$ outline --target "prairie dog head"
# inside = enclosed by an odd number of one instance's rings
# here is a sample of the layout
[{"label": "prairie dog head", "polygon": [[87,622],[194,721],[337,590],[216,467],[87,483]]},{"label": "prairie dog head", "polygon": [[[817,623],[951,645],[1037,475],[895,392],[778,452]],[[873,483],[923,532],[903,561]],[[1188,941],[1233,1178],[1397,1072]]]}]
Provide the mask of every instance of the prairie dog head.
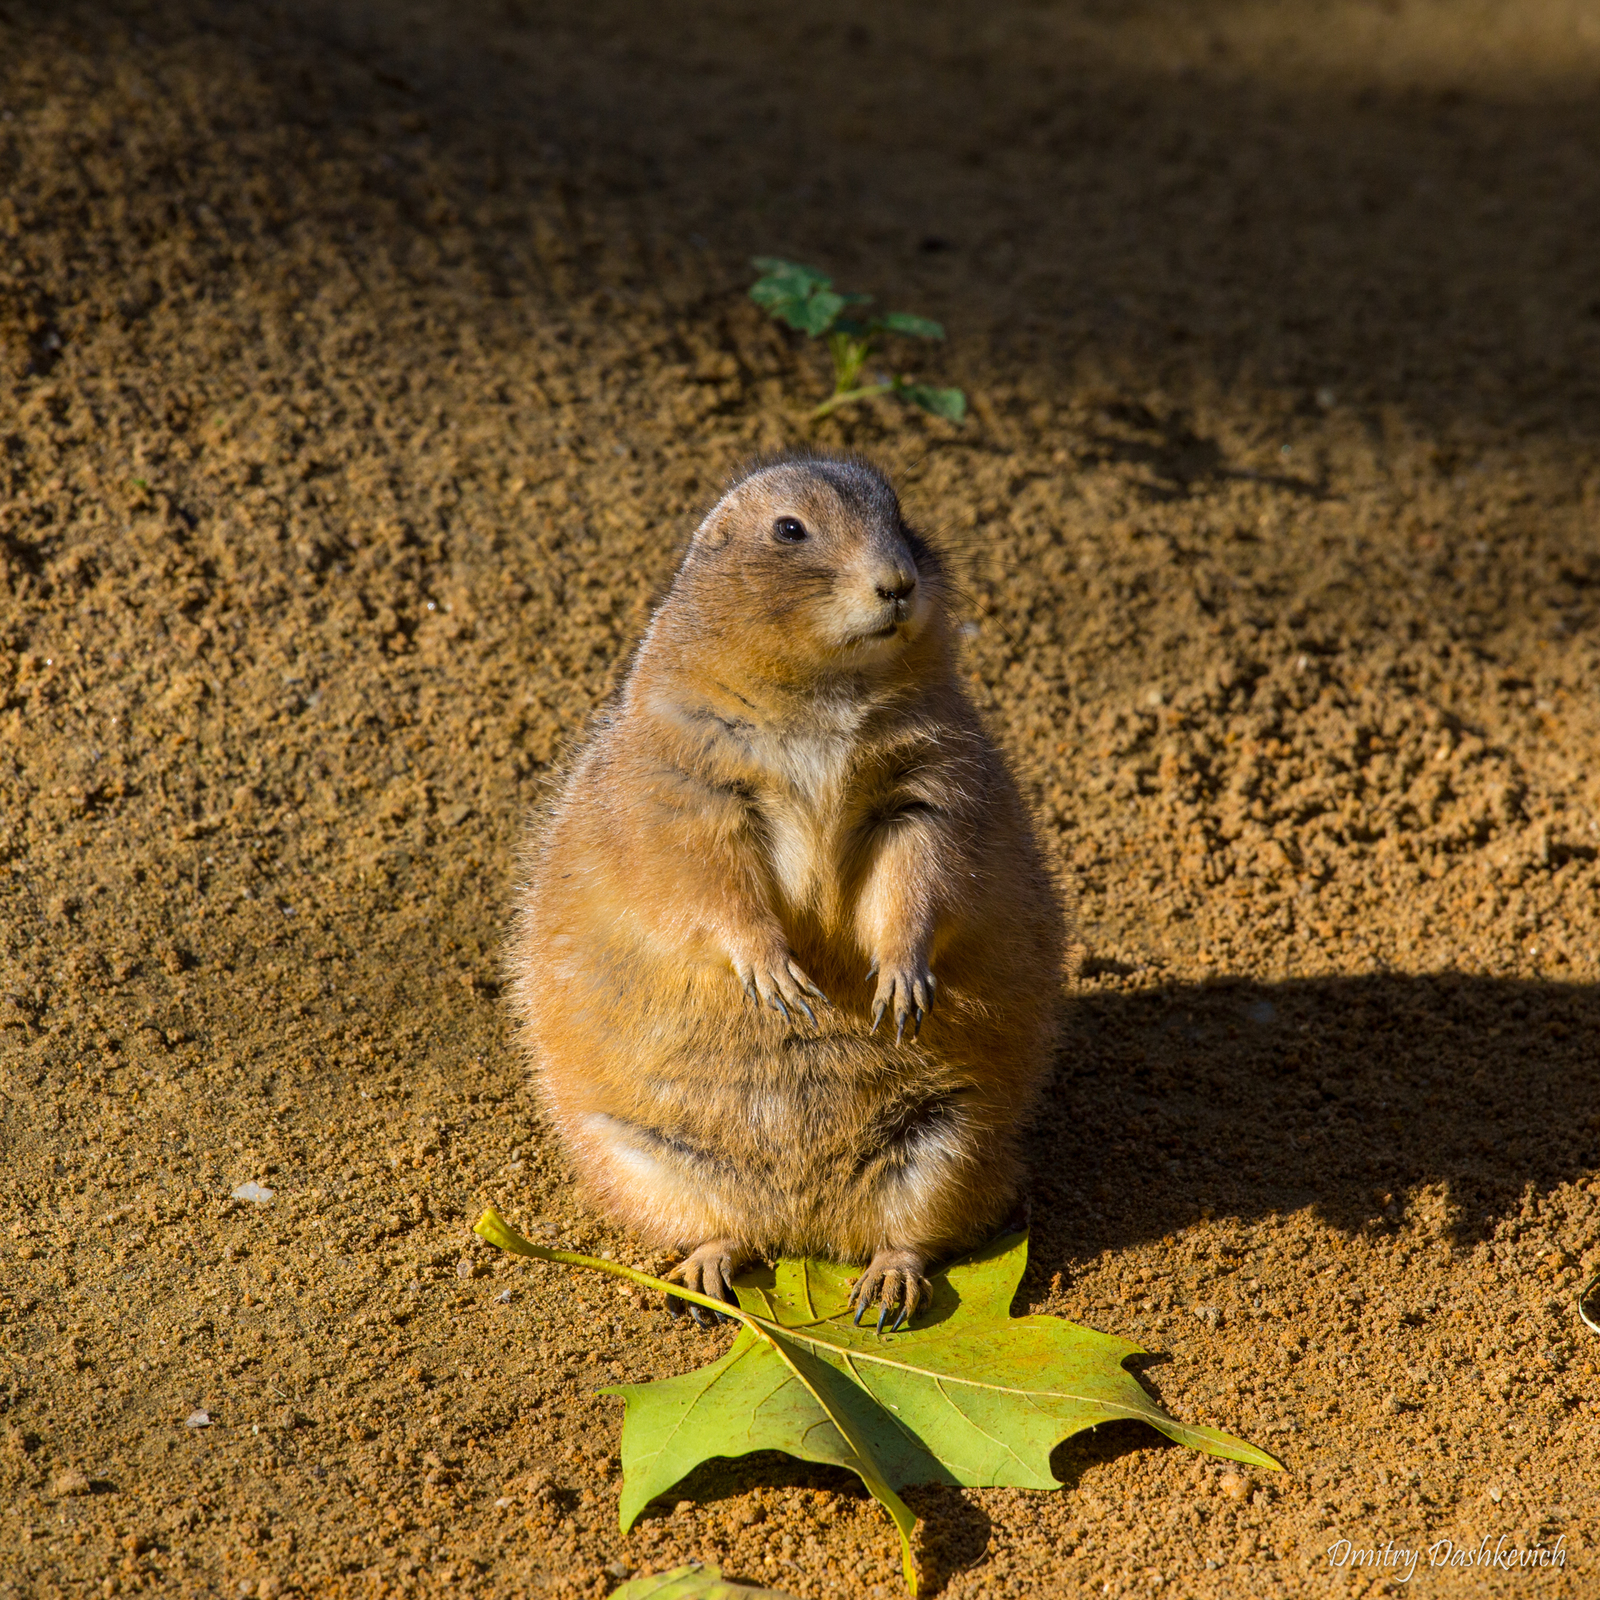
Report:
[{"label": "prairie dog head", "polygon": [[882,474],[863,463],[818,456],[759,468],[735,484],[711,511],[694,536],[678,582],[692,588],[697,615],[727,641],[742,640],[759,659],[805,672],[864,671],[892,665],[926,632],[940,612],[941,570],[931,548],[904,522],[895,492]]}]

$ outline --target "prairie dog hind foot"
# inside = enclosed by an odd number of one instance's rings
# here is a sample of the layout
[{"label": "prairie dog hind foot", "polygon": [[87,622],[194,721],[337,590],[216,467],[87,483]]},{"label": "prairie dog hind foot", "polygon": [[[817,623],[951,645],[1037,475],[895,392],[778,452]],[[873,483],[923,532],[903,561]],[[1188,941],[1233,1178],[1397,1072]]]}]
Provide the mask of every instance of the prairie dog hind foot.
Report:
[{"label": "prairie dog hind foot", "polygon": [[869,1305],[878,1305],[877,1331],[882,1333],[886,1321],[895,1318],[889,1331],[899,1331],[920,1311],[932,1302],[932,1287],[925,1274],[930,1261],[925,1256],[910,1250],[884,1247],[879,1249],[855,1283],[849,1302],[855,1309],[854,1323],[859,1324]]},{"label": "prairie dog hind foot", "polygon": [[[667,1281],[677,1283],[693,1292],[734,1305],[739,1304],[731,1280],[752,1258],[751,1253],[735,1240],[723,1238],[708,1241],[697,1248],[682,1262],[665,1275]],[[672,1317],[681,1318],[687,1310],[697,1327],[708,1328],[732,1319],[697,1304],[668,1295],[665,1308]]]}]

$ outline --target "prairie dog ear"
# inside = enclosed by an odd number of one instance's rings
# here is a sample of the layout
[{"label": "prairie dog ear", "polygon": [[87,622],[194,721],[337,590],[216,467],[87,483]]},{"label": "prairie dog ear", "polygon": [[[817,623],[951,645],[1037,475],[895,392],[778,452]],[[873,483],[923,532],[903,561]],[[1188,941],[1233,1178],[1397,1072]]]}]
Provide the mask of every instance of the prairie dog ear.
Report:
[{"label": "prairie dog ear", "polygon": [[735,517],[726,497],[713,507],[693,537],[692,547],[695,551],[709,554],[718,552],[726,548],[735,535]]}]

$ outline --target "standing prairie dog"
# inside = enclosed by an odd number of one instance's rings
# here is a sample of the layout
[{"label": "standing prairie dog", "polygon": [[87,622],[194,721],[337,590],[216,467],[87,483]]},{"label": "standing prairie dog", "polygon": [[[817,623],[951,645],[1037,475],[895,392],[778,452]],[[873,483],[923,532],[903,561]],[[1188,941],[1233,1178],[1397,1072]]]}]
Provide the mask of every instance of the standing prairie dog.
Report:
[{"label": "standing prairie dog", "polygon": [[1016,788],[958,681],[940,559],[906,523],[890,483],[864,463],[818,456],[767,464],[735,483],[700,524],[615,701],[578,757],[530,850],[511,957],[513,1002],[545,1103],[593,1201],[658,1247],[688,1253],[669,1280],[731,1302],[734,1273],[754,1259],[809,1254],[865,1265],[851,1302],[905,1322],[928,1301],[931,1263],[985,1239],[1014,1207],[1020,1175],[1018,1137],[1050,1070],[1064,943],[1064,920]]}]

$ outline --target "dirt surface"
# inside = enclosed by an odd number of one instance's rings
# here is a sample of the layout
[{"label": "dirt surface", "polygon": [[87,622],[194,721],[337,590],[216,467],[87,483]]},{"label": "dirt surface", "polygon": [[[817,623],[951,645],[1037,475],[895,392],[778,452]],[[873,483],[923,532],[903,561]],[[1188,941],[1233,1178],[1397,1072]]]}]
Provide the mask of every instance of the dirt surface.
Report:
[{"label": "dirt surface", "polygon": [[889,410],[840,415],[815,437],[882,462],[962,573],[972,681],[1080,898],[1082,978],[1035,1155],[1033,1262],[1020,1301],[1140,1340],[1146,1379],[1178,1416],[1243,1432],[1290,1468],[1249,1482],[1131,1425],[1102,1428],[1057,1452],[1063,1493],[920,1490],[928,1583],[950,1595],[1409,1593],[1403,1567],[1333,1567],[1329,1550],[1563,1546],[1564,1569],[1422,1568],[1435,1595],[1595,1594],[1600,1382],[1574,1290],[1600,1258],[1600,468],[1600,15],[1587,3],[794,5],[264,4],[0,4],[0,1594],[605,1594],[622,1574],[699,1558],[805,1597],[896,1594],[893,1530],[853,1481],[769,1457],[704,1470],[625,1538],[616,1529],[618,1406],[599,1384],[687,1370],[723,1346],[605,1284],[489,1258],[467,1226],[488,1199],[528,1231],[638,1261],[638,1245],[579,1210],[508,1044],[497,968],[523,818],[610,682],[698,511],[751,452],[804,441],[821,359],[742,300],[751,253],[791,254],[951,328],[922,371],[971,393],[967,428]]}]

